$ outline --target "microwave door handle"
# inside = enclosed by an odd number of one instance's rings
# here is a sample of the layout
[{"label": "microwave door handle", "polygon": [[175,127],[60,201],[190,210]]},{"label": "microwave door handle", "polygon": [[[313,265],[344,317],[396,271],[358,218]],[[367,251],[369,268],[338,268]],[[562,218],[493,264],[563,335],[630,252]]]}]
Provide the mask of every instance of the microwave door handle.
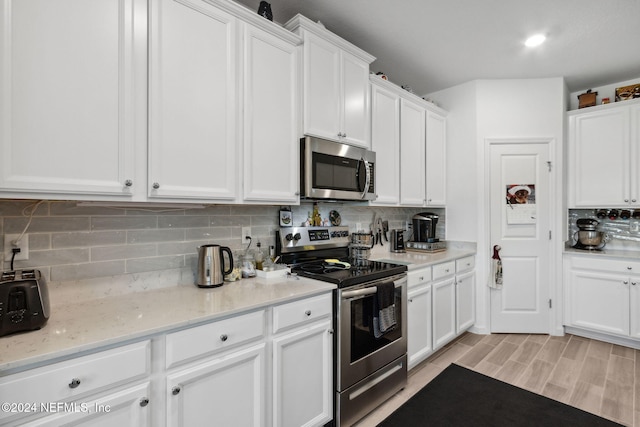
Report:
[{"label": "microwave door handle", "polygon": [[371,177],[369,163],[363,158],[361,158],[361,161],[365,168],[365,183],[363,191],[360,199],[364,199],[368,190],[370,186]]}]

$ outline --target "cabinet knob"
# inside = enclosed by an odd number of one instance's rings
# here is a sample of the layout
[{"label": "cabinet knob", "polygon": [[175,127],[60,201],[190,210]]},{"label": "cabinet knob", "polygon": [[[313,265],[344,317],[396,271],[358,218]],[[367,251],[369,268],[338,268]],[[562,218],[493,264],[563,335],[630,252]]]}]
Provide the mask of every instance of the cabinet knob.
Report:
[{"label": "cabinet knob", "polygon": [[149,403],[149,399],[145,397],[143,398],[141,398],[139,403],[141,407],[146,407]]},{"label": "cabinet knob", "polygon": [[420,276],[419,279],[419,281],[424,281],[424,276]]},{"label": "cabinet knob", "polygon": [[627,203],[629,202],[629,199],[624,199],[624,202]]},{"label": "cabinet knob", "polygon": [[631,282],[631,283],[634,287],[637,283],[638,282]]},{"label": "cabinet knob", "polygon": [[413,302],[413,299],[411,299],[407,300],[411,303]]},{"label": "cabinet knob", "polygon": [[129,179],[128,178],[125,182],[125,186],[130,187],[133,185],[133,181]]},{"label": "cabinet knob", "polygon": [[220,336],[220,340],[224,342],[228,339],[228,335],[227,334],[223,334]]},{"label": "cabinet knob", "polygon": [[627,270],[631,270],[634,268],[632,266],[628,266],[627,269]]},{"label": "cabinet knob", "polygon": [[331,329],[329,329],[328,332],[328,334],[333,335],[334,331]]},{"label": "cabinet knob", "polygon": [[173,395],[178,395],[180,393],[181,389],[179,386],[175,386],[177,387],[173,387],[172,392]]},{"label": "cabinet knob", "polygon": [[623,280],[623,284],[627,285],[629,283],[626,279],[624,282]]},{"label": "cabinet knob", "polygon": [[636,203],[637,200],[635,199],[630,200],[634,203]]},{"label": "cabinet knob", "polygon": [[306,310],[305,313],[306,316],[310,316],[311,315],[311,311],[310,310]]},{"label": "cabinet knob", "polygon": [[80,379],[76,378],[75,378],[68,384],[69,388],[74,389],[78,387],[80,385],[81,381]]},{"label": "cabinet knob", "polygon": [[153,189],[158,189],[160,188],[160,184],[158,182],[154,182],[152,185]]},{"label": "cabinet knob", "polygon": [[342,132],[339,132],[337,136],[340,137],[342,137],[342,135],[343,137]]}]

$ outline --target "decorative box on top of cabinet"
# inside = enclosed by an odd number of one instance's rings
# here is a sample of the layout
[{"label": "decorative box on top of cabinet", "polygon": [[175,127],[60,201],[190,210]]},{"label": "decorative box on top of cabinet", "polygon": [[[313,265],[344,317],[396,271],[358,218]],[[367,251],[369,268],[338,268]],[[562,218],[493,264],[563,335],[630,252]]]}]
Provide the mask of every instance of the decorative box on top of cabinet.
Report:
[{"label": "decorative box on top of cabinet", "polygon": [[640,115],[640,101],[633,100],[619,103],[596,106],[567,113],[569,132],[568,164],[569,168],[569,207],[640,207]]},{"label": "decorative box on top of cabinet", "polygon": [[136,170],[136,163],[142,160],[136,147],[143,147],[146,141],[146,66],[138,60],[146,57],[146,1],[136,0],[55,1],[51,0],[29,1],[5,0],[0,10],[1,32],[0,88],[4,106],[0,114],[0,195],[7,197],[67,199],[99,198],[113,200],[131,200],[145,175]]},{"label": "decorative box on top of cabinet", "polygon": [[305,134],[368,148],[370,147],[370,107],[369,84],[369,65],[376,58],[327,30],[322,26],[301,15],[296,15],[285,24],[286,28],[303,37],[303,79],[304,107],[303,128]]}]

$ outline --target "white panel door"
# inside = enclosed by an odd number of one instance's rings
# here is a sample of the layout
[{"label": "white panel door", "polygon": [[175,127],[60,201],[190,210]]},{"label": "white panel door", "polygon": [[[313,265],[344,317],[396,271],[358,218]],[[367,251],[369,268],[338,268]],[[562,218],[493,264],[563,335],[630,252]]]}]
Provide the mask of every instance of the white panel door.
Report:
[{"label": "white panel door", "polygon": [[341,108],[343,121],[341,127],[343,135],[342,141],[354,145],[362,146],[368,148],[371,146],[370,137],[369,65],[350,54],[342,52],[342,104]]},{"label": "white panel door", "polygon": [[152,0],[150,5],[149,118],[149,181],[148,196],[152,198],[167,198],[232,201],[236,198],[237,167],[237,88],[237,23],[235,18],[201,0]]},{"label": "white panel door", "polygon": [[419,105],[405,99],[401,99],[401,105],[400,150],[401,154],[400,161],[401,166],[400,171],[401,175],[400,182],[401,187],[400,192],[400,201],[401,205],[415,206],[423,206],[425,202],[425,128],[426,119],[425,109]]},{"label": "white panel door", "polygon": [[426,199],[427,206],[444,206],[446,203],[446,119],[447,118],[427,110],[426,115]]},{"label": "white panel door", "polygon": [[304,114],[304,134],[336,140],[341,138],[337,135],[342,133],[341,126],[340,96],[341,91],[340,62],[340,50],[335,46],[314,35],[306,32],[304,43]]},{"label": "white panel door", "polygon": [[398,95],[372,83],[371,87],[372,95],[372,132],[371,136],[372,144],[372,149],[376,154],[375,170],[374,172],[377,198],[375,204],[395,205],[399,204],[400,186],[400,125],[399,121],[400,115],[400,99]]},{"label": "white panel door", "polygon": [[135,0],[0,0],[0,115],[0,190],[19,194],[46,193],[59,197],[82,194],[131,197],[134,181],[136,123],[144,130],[147,119],[136,108],[135,91],[136,77],[145,76],[146,69],[134,67],[135,40],[146,42],[146,27],[139,28],[135,13],[146,14],[146,7]]},{"label": "white panel door", "polygon": [[[551,246],[550,233],[550,222],[549,153],[549,143],[491,143],[490,150],[491,245],[500,245],[503,270],[503,289],[491,289],[491,332],[549,333],[549,304],[550,287],[553,282],[549,256]],[[527,192],[528,198],[519,197]]]},{"label": "white panel door", "polygon": [[241,161],[243,172],[243,198],[248,201],[294,203],[298,201],[299,172],[298,113],[298,65],[297,47],[290,43],[252,26],[245,25],[244,48],[244,135],[244,150]]}]

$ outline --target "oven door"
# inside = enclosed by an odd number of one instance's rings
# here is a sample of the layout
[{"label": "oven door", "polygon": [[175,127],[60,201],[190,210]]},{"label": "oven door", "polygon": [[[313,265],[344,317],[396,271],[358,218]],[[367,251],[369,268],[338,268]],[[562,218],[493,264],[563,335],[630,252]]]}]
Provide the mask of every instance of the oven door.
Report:
[{"label": "oven door", "polygon": [[[406,315],[407,287],[407,274],[403,274],[348,288],[338,290],[337,328],[338,332],[337,353],[338,358],[337,367],[337,383],[338,391],[342,391],[400,357],[406,354],[407,346]],[[395,301],[396,327],[379,338],[374,338],[372,322],[373,304],[376,294],[376,285],[393,280],[395,287]]]}]

